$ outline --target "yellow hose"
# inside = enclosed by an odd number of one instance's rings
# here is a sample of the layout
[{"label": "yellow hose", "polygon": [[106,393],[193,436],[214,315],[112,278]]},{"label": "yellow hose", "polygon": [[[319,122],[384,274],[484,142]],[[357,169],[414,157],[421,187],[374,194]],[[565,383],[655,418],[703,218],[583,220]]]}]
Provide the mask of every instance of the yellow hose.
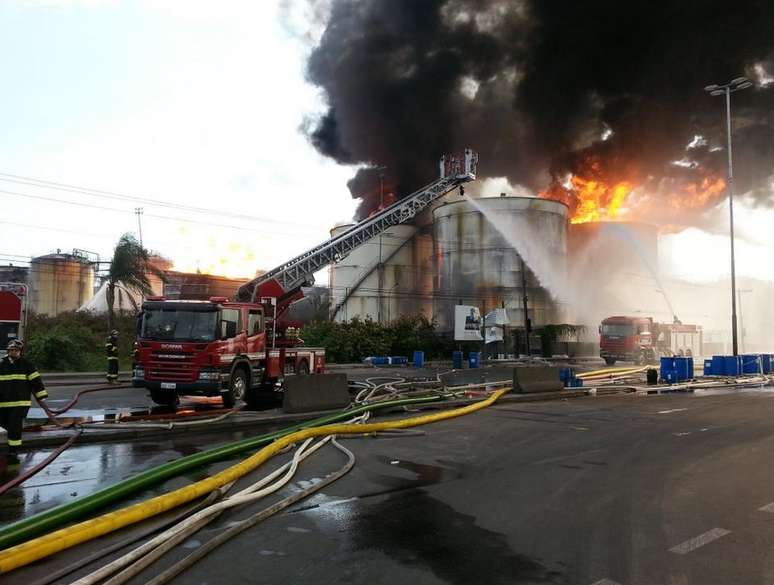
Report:
[{"label": "yellow hose", "polygon": [[604,376],[637,373],[645,370],[652,366],[635,366],[631,367],[626,367],[610,368],[585,372],[580,373],[575,376],[578,378],[592,378]]},{"label": "yellow hose", "polygon": [[287,446],[307,438],[333,434],[359,434],[418,426],[468,414],[489,406],[510,389],[495,391],[489,398],[467,406],[448,411],[404,419],[359,425],[355,424],[336,424],[302,430],[280,438],[243,461],[208,478],[171,492],[36,538],[0,552],[0,573],[5,573],[79,544],[166,511],[209,493],[223,485],[236,480],[254,469]]}]

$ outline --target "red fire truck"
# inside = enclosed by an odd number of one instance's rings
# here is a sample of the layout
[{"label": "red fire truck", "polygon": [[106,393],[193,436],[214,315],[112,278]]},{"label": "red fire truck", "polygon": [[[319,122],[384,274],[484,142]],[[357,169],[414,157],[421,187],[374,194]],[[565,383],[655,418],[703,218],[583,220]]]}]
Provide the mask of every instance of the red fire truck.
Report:
[{"label": "red fire truck", "polygon": [[676,319],[673,323],[656,323],[649,317],[613,316],[603,320],[599,328],[600,338],[600,355],[608,365],[614,365],[616,361],[626,361],[641,364],[655,363],[661,356],[702,356],[702,330],[700,326],[683,324]]},{"label": "red fire truck", "polygon": [[259,397],[258,391],[272,391],[286,375],[323,373],[325,365],[325,349],[303,347],[294,327],[282,324],[279,331],[273,326],[267,327],[264,304],[230,302],[224,297],[211,297],[208,301],[168,300],[163,297],[149,297],[143,304],[138,326],[132,382],[134,387],[148,387],[153,401],[159,404],[174,405],[178,395],[220,395],[225,407],[233,407],[238,400],[250,402]]},{"label": "red fire truck", "polygon": [[323,373],[325,365],[325,349],[303,347],[294,324],[285,320],[284,315],[291,304],[304,296],[302,288],[312,285],[314,273],[344,258],[353,250],[366,243],[393,226],[407,222],[437,199],[465,183],[475,179],[478,156],[473,150],[466,149],[462,155],[441,158],[439,178],[416,192],[391,204],[353,227],[252,280],[241,287],[232,302],[223,297],[213,297],[208,301],[189,301],[150,297],[144,303],[138,323],[132,380],[133,386],[149,388],[153,401],[172,406],[181,394],[221,395],[225,406],[231,407],[240,399],[256,403],[263,393],[280,387],[285,376]]},{"label": "red fire truck", "polygon": [[0,283],[0,355],[5,355],[7,341],[14,338],[24,339],[24,330],[26,325],[28,290],[27,285],[18,283]]}]

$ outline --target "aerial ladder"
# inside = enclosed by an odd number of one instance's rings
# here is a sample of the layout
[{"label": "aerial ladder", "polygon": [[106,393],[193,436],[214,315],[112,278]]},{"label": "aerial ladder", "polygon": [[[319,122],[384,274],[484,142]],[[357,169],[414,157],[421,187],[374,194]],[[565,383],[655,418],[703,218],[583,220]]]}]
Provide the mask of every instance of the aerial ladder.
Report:
[{"label": "aerial ladder", "polygon": [[302,287],[311,286],[314,282],[313,274],[328,265],[339,262],[355,249],[373,239],[392,227],[409,221],[439,198],[458,187],[464,195],[463,184],[476,178],[478,154],[470,149],[466,149],[462,156],[446,155],[441,157],[439,165],[440,174],[439,178],[421,189],[387,207],[344,232],[257,277],[239,288],[235,296],[238,301],[273,305],[274,326],[293,302],[303,298]]}]

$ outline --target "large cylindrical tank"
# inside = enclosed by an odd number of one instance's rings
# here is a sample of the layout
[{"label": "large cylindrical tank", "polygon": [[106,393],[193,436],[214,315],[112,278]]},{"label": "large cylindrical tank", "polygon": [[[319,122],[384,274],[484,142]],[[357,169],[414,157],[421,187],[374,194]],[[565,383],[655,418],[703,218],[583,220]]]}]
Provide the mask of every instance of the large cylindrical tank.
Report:
[{"label": "large cylindrical tank", "polygon": [[[392,227],[354,250],[336,264],[331,265],[329,272],[329,283],[331,298],[331,312],[334,320],[344,322],[356,317],[363,319],[369,318],[375,321],[387,322],[402,315],[418,313],[421,309],[417,292],[421,287],[419,282],[423,276],[416,264],[414,237],[417,232],[417,226],[404,224]],[[332,238],[352,228],[351,224],[336,226],[331,232]]]},{"label": "large cylindrical tank", "polygon": [[35,258],[31,261],[29,272],[30,296],[30,309],[36,313],[53,316],[63,312],[76,310],[93,297],[94,281],[94,266],[83,257],[64,253],[57,253]]},{"label": "large cylindrical tank", "polygon": [[523,283],[526,279],[529,316],[533,326],[562,321],[562,297],[565,293],[567,206],[558,202],[539,198],[502,196],[497,198],[466,199],[442,205],[433,211],[433,223],[435,254],[435,315],[440,331],[450,332],[454,326],[454,304],[472,304],[485,311],[504,306],[513,325],[523,325]]}]

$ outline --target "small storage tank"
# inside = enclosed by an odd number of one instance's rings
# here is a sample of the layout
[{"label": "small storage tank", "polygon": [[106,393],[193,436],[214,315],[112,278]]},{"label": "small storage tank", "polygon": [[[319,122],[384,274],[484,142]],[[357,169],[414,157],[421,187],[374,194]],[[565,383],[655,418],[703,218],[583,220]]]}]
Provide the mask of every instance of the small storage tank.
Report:
[{"label": "small storage tank", "polygon": [[94,266],[84,257],[78,255],[57,252],[57,253],[35,258],[31,261],[29,271],[30,299],[30,307],[33,312],[45,315],[54,316],[64,312],[76,310],[93,297],[94,283]]},{"label": "small storage tank", "polygon": [[533,326],[562,322],[561,298],[565,290],[567,209],[563,203],[539,198],[502,196],[494,198],[467,199],[445,204],[433,210],[435,258],[435,315],[440,331],[448,332],[454,329],[454,304],[472,304],[485,311],[504,306],[513,325],[523,325],[523,275],[526,280],[529,316]]}]

